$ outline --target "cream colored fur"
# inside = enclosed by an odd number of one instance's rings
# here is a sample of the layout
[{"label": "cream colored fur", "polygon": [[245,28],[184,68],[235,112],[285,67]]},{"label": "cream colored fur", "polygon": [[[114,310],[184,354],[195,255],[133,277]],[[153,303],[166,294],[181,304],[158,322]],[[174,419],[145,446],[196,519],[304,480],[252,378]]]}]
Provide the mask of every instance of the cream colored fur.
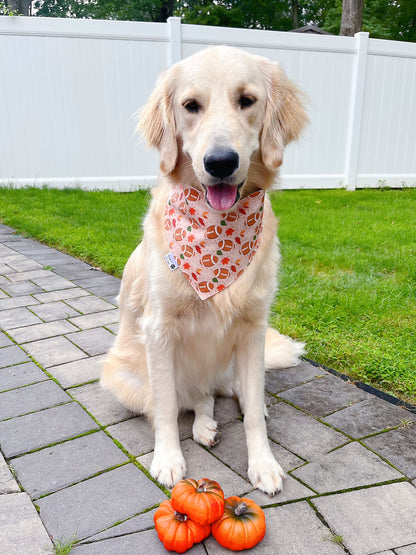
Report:
[{"label": "cream colored fur", "polygon": [[[248,453],[248,475],[254,486],[272,495],[281,489],[284,473],[272,455],[266,433],[264,401],[264,369],[296,365],[304,346],[267,328],[268,312],[277,286],[276,279],[279,261],[276,221],[270,203],[266,198],[260,246],[251,264],[240,278],[224,291],[201,301],[179,270],[170,271],[163,257],[169,251],[163,224],[165,207],[171,186],[178,183],[204,190],[201,183],[210,184],[213,178],[205,171],[203,160],[207,151],[217,147],[234,149],[239,155],[239,165],[232,177],[233,183],[245,182],[241,190],[242,197],[256,190],[271,188],[282,159],[284,146],[298,136],[306,121],[300,94],[277,64],[229,47],[208,48],[177,64],[161,77],[141,115],[140,127],[150,146],[159,148],[161,160],[160,185],[153,190],[152,201],[143,226],[143,240],[131,256],[124,270],[120,296],[120,329],[113,347],[106,357],[101,379],[102,385],[134,412],[145,414],[152,420],[155,434],[155,446],[151,473],[162,484],[170,488],[185,475],[186,465],[180,448],[177,418],[179,410],[188,409],[195,411],[194,440],[210,447],[217,442],[217,425],[213,416],[215,394],[236,395],[243,411]],[[190,101],[197,103],[198,111],[189,111],[185,106]],[[242,97],[255,100],[251,106],[242,106]]]}]

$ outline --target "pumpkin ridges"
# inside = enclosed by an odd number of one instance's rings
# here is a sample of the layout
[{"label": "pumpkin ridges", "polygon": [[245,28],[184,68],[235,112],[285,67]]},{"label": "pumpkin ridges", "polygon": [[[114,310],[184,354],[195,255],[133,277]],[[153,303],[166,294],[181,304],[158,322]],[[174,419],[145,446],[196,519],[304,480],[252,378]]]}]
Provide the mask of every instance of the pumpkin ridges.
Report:
[{"label": "pumpkin ridges", "polygon": [[218,483],[206,478],[197,481],[192,479],[185,479],[178,482],[173,489],[171,497],[172,505],[175,509],[190,516],[193,521],[202,524],[209,524],[221,517],[224,509],[224,495],[222,490]]},{"label": "pumpkin ridges", "polygon": [[[210,526],[198,524],[194,522],[186,515],[179,515],[173,508],[170,500],[164,500],[155,513],[154,518],[155,527],[159,538],[162,542],[168,551],[175,551],[182,554],[196,543],[200,542],[208,536],[210,532]],[[185,517],[183,521],[181,517]]]},{"label": "pumpkin ridges", "polygon": [[[190,528],[185,522],[181,522],[176,528],[172,522],[170,527],[173,532],[171,542],[171,546],[169,550],[173,550],[177,551],[178,544],[182,546],[190,546],[190,547],[194,544],[193,537],[193,533]],[[190,548],[186,547],[185,551]]]},{"label": "pumpkin ridges", "polygon": [[200,542],[207,537],[208,537],[211,531],[211,526],[209,525],[205,525],[197,524],[191,520],[189,521],[190,525],[190,529],[192,530],[194,538],[194,543],[198,543]]},{"label": "pumpkin ridges", "polygon": [[[233,496],[226,499],[223,516],[217,521],[213,523],[211,531],[216,540],[224,547],[237,551],[253,547],[263,539],[266,530],[266,526],[264,514],[261,508],[250,499]],[[243,503],[247,504],[240,514],[235,514],[235,509]]]}]

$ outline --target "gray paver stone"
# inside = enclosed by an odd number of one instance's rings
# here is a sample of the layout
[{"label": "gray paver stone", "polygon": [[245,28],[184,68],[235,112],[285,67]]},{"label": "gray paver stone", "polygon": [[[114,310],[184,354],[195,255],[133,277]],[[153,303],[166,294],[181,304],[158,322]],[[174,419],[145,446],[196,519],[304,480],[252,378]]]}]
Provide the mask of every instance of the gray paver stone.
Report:
[{"label": "gray paver stone", "polygon": [[154,434],[150,424],[145,418],[141,416],[124,421],[109,427],[106,430],[113,438],[120,442],[127,451],[134,456],[138,456],[152,451],[154,447]]},{"label": "gray paver stone", "polygon": [[329,375],[327,372],[320,368],[316,367],[305,361],[301,361],[299,365],[287,369],[271,370],[266,372],[266,390],[272,393],[278,393],[296,386],[310,381],[314,379],[319,375]]},{"label": "gray paver stone", "polygon": [[47,408],[53,406],[70,401],[71,399],[56,383],[51,380],[47,380],[39,383],[18,388],[0,394],[0,420],[13,417]]},{"label": "gray paver stone", "polygon": [[62,277],[55,274],[48,277],[34,278],[33,277],[33,281],[40,287],[46,291],[52,291],[59,290],[67,288],[71,288],[74,287],[73,283]]},{"label": "gray paver stone", "polygon": [[1,369],[0,372],[0,392],[7,390],[42,381],[49,380],[48,376],[37,366],[32,362],[28,362]]},{"label": "gray paver stone", "polygon": [[95,270],[90,266],[84,263],[80,262],[73,258],[72,261],[64,266],[60,266],[57,272],[68,279],[73,280],[77,280],[88,279],[95,276],[100,277],[104,276],[103,272],[99,270]]},{"label": "gray paver stone", "polygon": [[55,262],[56,268],[55,266],[54,272],[66,278],[71,279],[75,276],[70,275],[66,275],[67,270],[77,270],[78,272],[90,269],[91,267],[89,264],[76,259],[71,257],[70,257],[66,259],[61,259]]},{"label": "gray paver stone", "polygon": [[0,349],[0,368],[3,368],[29,361],[29,359],[25,352],[17,345],[13,345],[11,346],[7,346]]},{"label": "gray paver stone", "polygon": [[10,285],[3,285],[2,288],[4,291],[13,297],[17,297],[21,295],[25,295],[24,296],[42,292],[42,289],[30,281],[19,281],[21,282],[10,283]]},{"label": "gray paver stone", "polygon": [[36,498],[42,495],[53,492],[90,477],[99,472],[128,461],[127,457],[104,432],[97,432],[28,454],[13,460],[10,464],[15,471],[19,481],[32,498]]},{"label": "gray paver stone", "polygon": [[13,493],[0,496],[0,545],[1,553],[9,555],[20,555],[24,554],[37,555],[43,555],[50,554],[53,549],[52,543],[35,508],[31,502],[29,496],[25,493]]},{"label": "gray paver stone", "polygon": [[19,252],[27,254],[31,258],[37,261],[37,256],[44,255],[47,253],[55,252],[53,251],[55,250],[45,245],[42,245],[36,242],[31,245],[21,245],[17,248],[15,247]]},{"label": "gray paver stone", "polygon": [[30,259],[23,255],[16,255],[7,257],[6,263],[14,270],[18,272],[22,272],[34,270],[38,270],[42,269],[42,265]]},{"label": "gray paver stone", "polygon": [[7,331],[7,330],[24,326],[28,325],[37,324],[42,322],[38,317],[31,313],[28,309],[24,307],[8,309],[0,311],[0,326]]},{"label": "gray paver stone", "polygon": [[83,295],[89,295],[88,292],[80,288],[75,287],[73,288],[43,293],[35,295],[34,296],[39,302],[46,303],[69,299],[73,298],[77,298]]},{"label": "gray paver stone", "polygon": [[12,341],[7,337],[4,333],[0,332],[0,348],[7,346],[13,345]]},{"label": "gray paver stone", "polygon": [[[165,555],[168,553],[163,546],[159,539],[155,530],[149,530],[141,532],[107,540],[82,545],[73,549],[74,555],[119,555],[123,554],[158,555]],[[190,555],[207,555],[202,544],[197,544],[185,552]]]},{"label": "gray paver stone", "polygon": [[41,263],[45,266],[53,266],[51,267],[57,266],[61,264],[66,264],[70,263],[73,259],[71,256],[58,251],[48,250],[50,251],[43,251],[39,253],[35,254],[31,254],[31,257],[35,260]]},{"label": "gray paver stone", "polygon": [[346,437],[295,408],[283,402],[270,406],[269,410],[268,431],[271,438],[302,458],[311,461],[347,442]]},{"label": "gray paver stone", "polygon": [[215,398],[214,413],[214,418],[217,422],[220,427],[230,422],[235,420],[241,416],[241,412],[238,401],[232,398],[220,397]]},{"label": "gray paver stone", "polygon": [[[266,533],[264,539],[249,551],[241,552],[256,555],[271,555],[275,554],[290,555],[345,555],[344,548],[328,540],[330,532],[319,519],[312,508],[304,501],[282,506],[265,509],[266,525]],[[231,552],[221,547],[211,535],[204,543],[209,555],[224,555]]]},{"label": "gray paver stone", "polygon": [[293,475],[301,480],[319,493],[335,491],[374,484],[403,478],[402,474],[395,470],[376,455],[357,442],[353,442],[322,457],[294,471]]},{"label": "gray paver stone", "polygon": [[46,323],[32,325],[14,329],[9,331],[9,333],[15,341],[22,344],[23,343],[31,342],[56,336],[72,332],[77,331],[77,328],[65,320],[57,320],[57,321]]},{"label": "gray paver stone", "polygon": [[[0,494],[11,493],[19,493],[20,489],[9,468],[0,451]],[[1,519],[0,522],[1,525]],[[0,535],[1,538],[1,532]]]},{"label": "gray paver stone", "polygon": [[331,415],[324,419],[326,422],[349,435],[355,438],[363,437],[390,428],[399,426],[404,419],[416,420],[416,415],[374,396],[366,400],[353,405]]},{"label": "gray paver stone", "polygon": [[79,313],[71,307],[62,301],[57,301],[41,304],[31,307],[32,312],[33,312],[39,317],[46,322],[51,322],[55,320],[65,320],[71,317],[77,316]]},{"label": "gray paver stone", "polygon": [[106,311],[80,316],[75,317],[70,319],[70,322],[82,329],[85,330],[114,323],[118,323],[119,319],[119,313],[118,309],[113,309]]},{"label": "gray paver stone", "polygon": [[99,286],[95,286],[87,287],[86,288],[89,292],[97,296],[104,298],[110,296],[114,296],[114,297],[118,295],[120,290],[120,284],[115,284],[110,283],[108,284],[104,284]]},{"label": "gray paver stone", "polygon": [[50,367],[48,368],[48,372],[57,379],[63,388],[67,388],[86,383],[91,381],[96,380],[100,377],[102,364],[103,360],[103,356],[95,356],[56,366]]},{"label": "gray paver stone", "polygon": [[71,300],[68,300],[67,303],[79,312],[83,314],[89,314],[104,311],[111,310],[114,308],[111,304],[104,300],[92,295],[84,296],[84,297]]},{"label": "gray paver stone", "polygon": [[103,328],[95,328],[93,329],[67,334],[66,337],[72,342],[86,352],[91,356],[107,353],[114,342],[115,338],[114,334]]},{"label": "gray paver stone", "polygon": [[100,533],[87,539],[88,542],[101,540],[103,539],[107,539],[143,531],[154,527],[154,515],[157,509],[153,509],[151,510],[131,518],[121,523],[111,527]]},{"label": "gray paver stone", "polygon": [[370,395],[352,384],[330,375],[326,375],[321,378],[313,380],[303,385],[295,387],[287,391],[280,393],[280,396],[314,416],[318,417],[323,416],[347,406],[353,403],[367,398]]},{"label": "gray paver stone", "polygon": [[24,252],[29,251],[29,252],[34,249],[38,249],[39,247],[39,243],[35,240],[23,237],[17,234],[17,231],[14,237],[16,239],[15,240],[13,244],[13,249],[19,252]]},{"label": "gray paver stone", "polygon": [[11,282],[16,283],[23,281],[29,281],[34,278],[51,276],[50,272],[42,269],[36,269],[34,270],[30,270],[22,272],[17,272],[7,275],[7,277]]},{"label": "gray paver stone", "polygon": [[[197,444],[190,438],[181,442],[181,449],[186,462],[186,477],[189,478],[199,479],[203,477],[214,479],[221,484],[225,497],[233,495],[241,495],[253,489],[250,483],[239,476],[213,456],[201,446]],[[153,457],[153,451],[136,459],[149,471]]]},{"label": "gray paver stone", "polygon": [[24,349],[39,363],[45,368],[88,357],[85,353],[64,337],[60,336],[57,337],[40,340],[24,344]]},{"label": "gray paver stone", "polygon": [[2,451],[6,457],[12,457],[79,435],[98,428],[97,424],[90,417],[77,403],[73,402],[12,419],[0,422],[0,442]]},{"label": "gray paver stone", "polygon": [[110,275],[103,272],[96,272],[92,270],[90,272],[96,274],[82,279],[72,279],[77,285],[86,289],[89,289],[89,287],[94,287],[98,286],[111,284],[112,285],[120,286],[120,279]]},{"label": "gray paver stone", "polygon": [[411,484],[403,482],[380,486],[317,498],[312,501],[336,534],[340,534],[343,538],[344,545],[348,548],[352,555],[366,555],[416,542],[416,528],[415,524],[416,504],[416,490]]},{"label": "gray paver stone", "polygon": [[77,539],[82,539],[95,534],[118,522],[143,511],[159,503],[166,498],[165,494],[136,467],[130,463],[87,480],[42,498],[36,501],[40,508],[40,515],[48,531],[53,538],[70,537],[76,533]]},{"label": "gray paver stone", "polygon": [[39,301],[34,298],[33,296],[29,295],[24,295],[17,297],[11,297],[3,298],[0,302],[0,310],[4,310],[8,309],[24,307],[39,304]]},{"label": "gray paver stone", "polygon": [[108,392],[103,390],[99,383],[92,383],[86,385],[77,387],[70,390],[70,394],[96,418],[101,424],[105,426],[132,418],[132,412],[130,411],[120,403]]},{"label": "gray paver stone", "polygon": [[388,460],[398,469],[411,479],[416,478],[416,423],[409,426],[397,429],[375,436],[366,439],[364,443]]}]

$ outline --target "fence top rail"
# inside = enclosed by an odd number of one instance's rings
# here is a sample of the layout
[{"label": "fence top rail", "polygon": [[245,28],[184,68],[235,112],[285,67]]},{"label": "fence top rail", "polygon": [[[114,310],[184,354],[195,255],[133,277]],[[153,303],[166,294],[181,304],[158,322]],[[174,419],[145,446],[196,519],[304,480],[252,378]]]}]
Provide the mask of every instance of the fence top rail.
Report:
[{"label": "fence top rail", "polygon": [[395,41],[380,39],[370,39],[368,52],[370,55],[385,56],[397,57],[406,58],[416,58],[416,43],[401,41]]},{"label": "fence top rail", "polygon": [[277,31],[247,29],[204,26],[204,32],[201,34],[201,26],[186,24],[182,26],[182,42],[195,44],[208,45],[226,44],[232,46],[269,49],[296,50],[322,52],[330,52],[353,53],[356,51],[356,42],[354,37],[344,37],[328,35],[321,35],[305,34]]},{"label": "fence top rail", "polygon": [[158,23],[122,21],[62,18],[12,16],[0,16],[0,35],[13,35],[74,38],[108,39],[121,40],[169,42],[168,26],[164,23]]}]

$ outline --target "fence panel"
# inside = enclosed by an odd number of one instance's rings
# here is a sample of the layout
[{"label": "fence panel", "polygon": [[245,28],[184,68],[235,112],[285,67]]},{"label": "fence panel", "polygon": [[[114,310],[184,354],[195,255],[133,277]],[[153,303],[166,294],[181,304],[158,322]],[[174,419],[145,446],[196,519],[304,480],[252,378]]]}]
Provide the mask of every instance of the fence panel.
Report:
[{"label": "fence panel", "polygon": [[364,187],[384,184],[395,186],[416,184],[416,44],[368,39],[367,33],[359,33],[355,38],[183,25],[178,18],[171,18],[167,24],[152,23],[15,17],[0,17],[0,183],[22,185],[81,186],[87,188],[112,188],[116,190],[129,190],[155,182],[158,171],[157,153],[149,153],[134,135],[135,113],[145,102],[159,74],[176,61],[210,45],[229,44],[280,62],[287,73],[309,96],[310,125],[299,142],[287,148],[282,172],[281,187],[288,188]]}]

